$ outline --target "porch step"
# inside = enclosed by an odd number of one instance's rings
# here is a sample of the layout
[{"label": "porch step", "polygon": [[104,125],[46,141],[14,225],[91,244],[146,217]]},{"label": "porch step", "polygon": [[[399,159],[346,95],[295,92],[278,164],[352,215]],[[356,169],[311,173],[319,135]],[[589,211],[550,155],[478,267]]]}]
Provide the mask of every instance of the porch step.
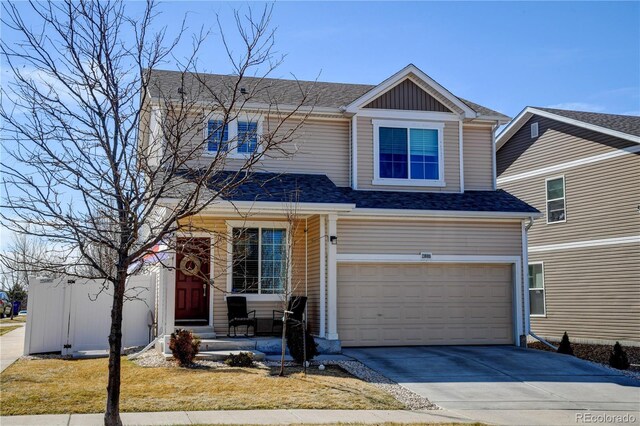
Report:
[{"label": "porch step", "polygon": [[251,351],[256,349],[256,341],[252,339],[236,338],[223,338],[221,339],[201,339],[199,347],[201,351],[205,352],[212,351]]},{"label": "porch step", "polygon": [[209,326],[191,326],[186,328],[192,331],[194,335],[201,339],[214,339],[216,338],[216,334],[213,327]]}]

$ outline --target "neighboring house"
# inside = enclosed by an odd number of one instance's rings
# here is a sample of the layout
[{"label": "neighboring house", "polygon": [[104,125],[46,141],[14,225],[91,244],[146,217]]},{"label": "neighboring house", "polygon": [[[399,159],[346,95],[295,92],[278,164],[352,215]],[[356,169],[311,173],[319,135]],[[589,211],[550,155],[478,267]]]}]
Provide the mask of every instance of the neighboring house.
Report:
[{"label": "neighboring house", "polygon": [[528,252],[531,329],[534,334],[557,341],[566,330],[573,341],[611,343],[617,341],[640,346],[640,117],[527,107],[498,136],[496,145],[498,186],[544,212],[544,216],[534,221],[528,233]]},{"label": "neighboring house", "polygon": [[[194,327],[200,333],[227,335],[226,294],[244,294],[258,317],[271,318],[273,309],[279,309],[282,290],[290,282],[298,283],[295,292],[307,294],[309,327],[316,336],[344,346],[483,344],[521,344],[528,328],[526,277],[526,223],[540,212],[505,191],[496,190],[494,132],[509,117],[456,96],[411,64],[378,85],[300,82],[275,79],[243,79],[244,86],[264,85],[265,103],[251,103],[251,113],[223,129],[216,129],[216,117],[201,115],[201,132],[215,139],[197,162],[204,167],[222,144],[251,128],[259,135],[242,150],[257,148],[262,127],[278,118],[268,112],[270,98],[279,98],[279,112],[298,103],[297,84],[310,87],[317,100],[295,143],[297,150],[293,158],[280,158],[274,153],[259,164],[249,183],[188,222],[208,231],[201,235],[200,267],[208,272],[216,285],[213,291],[203,291],[204,286],[187,273],[183,254],[174,259],[178,271],[164,270],[159,273],[156,314],[159,334],[166,336],[177,326]],[[286,206],[292,189],[298,192],[296,211],[303,226],[296,227],[293,275],[284,280],[273,271],[283,267],[281,259],[274,254],[292,231],[286,220]],[[154,70],[152,77],[163,93],[173,93],[180,84],[180,73]],[[209,83],[224,88],[225,75],[200,75]],[[232,142],[227,171],[237,166],[231,156],[244,154]],[[143,129],[142,149],[148,149],[148,136],[157,130]],[[233,261],[236,253],[254,253],[241,262]],[[159,94],[151,90],[151,105]]]}]

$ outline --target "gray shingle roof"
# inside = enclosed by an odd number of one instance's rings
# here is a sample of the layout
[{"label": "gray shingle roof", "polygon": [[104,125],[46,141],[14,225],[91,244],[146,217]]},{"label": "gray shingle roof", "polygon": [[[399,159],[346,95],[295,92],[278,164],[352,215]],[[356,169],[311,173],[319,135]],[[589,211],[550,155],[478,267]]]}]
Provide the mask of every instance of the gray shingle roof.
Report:
[{"label": "gray shingle roof", "polygon": [[555,109],[551,108],[533,107],[533,108],[562,116],[568,118],[573,119],[612,130],[623,132],[635,136],[640,136],[640,116],[619,115],[589,112]]},{"label": "gray shingle roof", "polygon": [[[233,192],[224,194],[221,198],[230,201],[271,202],[289,203],[296,200],[301,203],[355,204],[357,208],[368,208],[402,210],[460,211],[481,212],[538,213],[536,209],[503,190],[491,191],[467,191],[461,194],[455,193],[410,192],[390,191],[360,191],[345,187],[338,187],[325,175],[299,174],[283,174],[256,172],[249,175],[248,179],[237,187]],[[213,191],[236,176],[234,172],[219,172],[209,183],[209,188]],[[181,177],[188,181],[191,176],[197,177],[198,171],[184,172]]]},{"label": "gray shingle roof", "polygon": [[[270,104],[276,102],[282,105],[296,105],[301,102],[303,93],[309,93],[306,104],[320,107],[339,108],[347,105],[375,87],[376,85],[306,81],[287,79],[244,77],[241,86],[245,88],[252,96],[251,102]],[[199,83],[202,81],[206,87],[223,99],[230,98],[236,80],[236,76],[216,74],[184,74],[180,72],[154,69],[151,75],[151,83],[149,87],[152,97],[174,97],[178,95],[178,88],[182,86],[187,94],[209,100],[213,99],[209,90],[205,91]],[[509,119],[509,117],[488,108],[464,99],[458,98],[480,115]]]}]

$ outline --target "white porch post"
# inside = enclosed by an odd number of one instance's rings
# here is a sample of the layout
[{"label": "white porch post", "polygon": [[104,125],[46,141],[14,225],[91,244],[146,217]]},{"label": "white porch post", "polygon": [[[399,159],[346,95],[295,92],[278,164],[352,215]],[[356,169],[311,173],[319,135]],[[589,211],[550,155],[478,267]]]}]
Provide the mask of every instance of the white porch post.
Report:
[{"label": "white porch post", "polygon": [[165,335],[169,335],[174,332],[175,324],[175,298],[176,276],[175,268],[176,266],[176,254],[172,252],[170,263],[173,267],[168,270],[166,275],[165,302]]},{"label": "white porch post", "polygon": [[320,269],[320,317],[319,336],[326,339],[326,242],[327,238],[325,222],[325,216],[320,216],[319,232],[320,240],[319,239],[320,263],[319,267]]},{"label": "white porch post", "polygon": [[332,340],[338,340],[337,325],[337,241],[331,242],[332,237],[337,237],[337,214],[330,214],[327,216],[328,224],[328,252],[327,265],[328,315],[328,328],[327,339]]}]

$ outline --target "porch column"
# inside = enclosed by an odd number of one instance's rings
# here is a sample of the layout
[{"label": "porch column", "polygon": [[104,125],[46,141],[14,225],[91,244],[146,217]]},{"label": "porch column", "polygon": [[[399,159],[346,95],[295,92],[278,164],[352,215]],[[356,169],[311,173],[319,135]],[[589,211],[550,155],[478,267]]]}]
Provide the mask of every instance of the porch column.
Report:
[{"label": "porch column", "polygon": [[338,340],[337,325],[337,240],[331,237],[337,237],[337,214],[330,214],[327,216],[328,226],[328,238],[327,275],[328,328],[327,339],[334,340]]},{"label": "porch column", "polygon": [[164,334],[169,335],[174,332],[175,326],[175,300],[176,278],[176,254],[172,252],[169,262],[173,267],[167,271],[165,283],[165,298],[164,302],[165,314],[165,327]]}]

